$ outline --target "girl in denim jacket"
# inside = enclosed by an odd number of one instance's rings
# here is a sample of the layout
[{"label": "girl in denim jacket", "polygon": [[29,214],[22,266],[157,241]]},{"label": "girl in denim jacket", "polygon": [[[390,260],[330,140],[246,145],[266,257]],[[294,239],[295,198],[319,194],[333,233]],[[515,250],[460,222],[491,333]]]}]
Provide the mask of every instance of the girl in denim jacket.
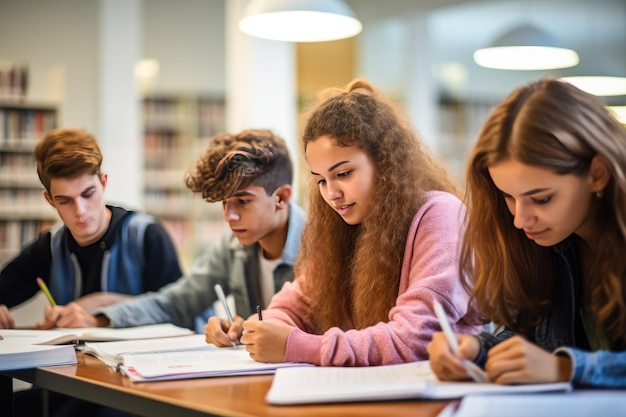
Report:
[{"label": "girl in denim jacket", "polygon": [[595,97],[559,80],[540,80],[517,89],[494,110],[483,127],[470,159],[467,174],[467,227],[463,242],[460,269],[466,285],[472,284],[472,299],[486,321],[492,321],[505,329],[496,335],[484,333],[477,336],[457,335],[460,349],[452,353],[441,333],[436,333],[428,347],[432,368],[441,379],[454,380],[469,378],[460,358],[468,358],[484,368],[490,381],[504,384],[570,381],[577,386],[626,387],[626,222],[626,130]]}]

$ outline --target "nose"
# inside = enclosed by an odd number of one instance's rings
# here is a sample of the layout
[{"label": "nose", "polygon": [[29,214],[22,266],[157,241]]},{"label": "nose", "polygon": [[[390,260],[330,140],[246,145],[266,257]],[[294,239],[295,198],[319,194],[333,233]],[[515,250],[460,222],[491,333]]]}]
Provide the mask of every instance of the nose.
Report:
[{"label": "nose", "polygon": [[513,223],[516,228],[521,229],[532,225],[535,221],[535,217],[531,209],[527,205],[522,202],[516,202],[514,206],[514,212],[512,213],[514,217]]},{"label": "nose", "polygon": [[234,206],[234,205],[227,203],[225,203],[223,207],[223,213],[224,219],[227,223],[228,222],[240,219],[238,212]]},{"label": "nose", "polygon": [[76,213],[78,217],[82,217],[87,211],[87,202],[85,199],[81,198],[76,198],[75,203]]},{"label": "nose", "polygon": [[326,192],[327,194],[328,200],[336,200],[342,197],[343,194],[340,188],[341,187],[336,186],[334,183],[329,181],[327,184]]}]

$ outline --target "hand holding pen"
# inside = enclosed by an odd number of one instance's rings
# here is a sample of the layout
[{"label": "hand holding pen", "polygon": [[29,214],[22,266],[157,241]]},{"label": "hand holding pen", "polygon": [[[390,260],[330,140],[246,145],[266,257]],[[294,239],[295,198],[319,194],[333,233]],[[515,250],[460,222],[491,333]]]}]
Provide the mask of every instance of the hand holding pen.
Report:
[{"label": "hand holding pen", "polygon": [[[235,323],[228,304],[225,294],[221,285],[217,283],[214,287],[219,300],[222,304],[230,326],[227,333],[227,337],[230,331]],[[212,343],[219,345],[216,341],[212,339],[210,341],[210,335],[213,326],[211,326],[211,320],[210,318],[206,327],[205,325],[205,330],[206,338],[207,342]],[[234,348],[238,347],[236,341],[231,339],[231,344]],[[222,326],[220,324],[220,330],[222,330]]]},{"label": "hand holding pen", "polygon": [[[434,301],[434,306],[435,312],[450,350],[455,354],[459,351],[459,346],[456,338],[450,326],[442,306],[436,301]],[[487,382],[486,374],[483,370],[470,360],[459,358],[468,374],[475,382]]]}]

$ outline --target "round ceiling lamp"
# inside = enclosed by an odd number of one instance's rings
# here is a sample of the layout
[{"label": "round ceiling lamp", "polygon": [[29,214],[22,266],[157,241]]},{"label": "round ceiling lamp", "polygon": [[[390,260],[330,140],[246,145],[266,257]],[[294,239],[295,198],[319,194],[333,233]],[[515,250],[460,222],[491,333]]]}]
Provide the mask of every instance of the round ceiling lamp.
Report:
[{"label": "round ceiling lamp", "polygon": [[362,30],[362,24],[355,16],[352,10],[343,1],[337,0],[251,0],[244,9],[243,16],[239,23],[239,27],[242,32],[251,36],[273,40],[295,42],[321,42],[347,38],[358,35]]},{"label": "round ceiling lamp", "polygon": [[546,70],[571,67],[577,65],[579,61],[578,54],[573,50],[565,48],[558,43],[552,36],[534,26],[528,25],[522,25],[511,30],[498,37],[490,47],[479,49],[474,52],[474,61],[482,67],[505,70]]}]

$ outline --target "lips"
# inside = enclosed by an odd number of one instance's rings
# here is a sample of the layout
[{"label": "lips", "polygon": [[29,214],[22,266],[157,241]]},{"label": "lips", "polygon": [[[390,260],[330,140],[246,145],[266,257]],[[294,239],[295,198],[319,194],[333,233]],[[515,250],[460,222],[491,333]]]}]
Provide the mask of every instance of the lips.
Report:
[{"label": "lips", "polygon": [[335,205],[333,207],[337,213],[338,213],[343,216],[344,215],[356,204],[352,203],[351,204]]},{"label": "lips", "polygon": [[530,239],[533,240],[540,238],[547,230],[546,228],[546,230],[535,232],[533,232],[525,231],[526,236]]}]

